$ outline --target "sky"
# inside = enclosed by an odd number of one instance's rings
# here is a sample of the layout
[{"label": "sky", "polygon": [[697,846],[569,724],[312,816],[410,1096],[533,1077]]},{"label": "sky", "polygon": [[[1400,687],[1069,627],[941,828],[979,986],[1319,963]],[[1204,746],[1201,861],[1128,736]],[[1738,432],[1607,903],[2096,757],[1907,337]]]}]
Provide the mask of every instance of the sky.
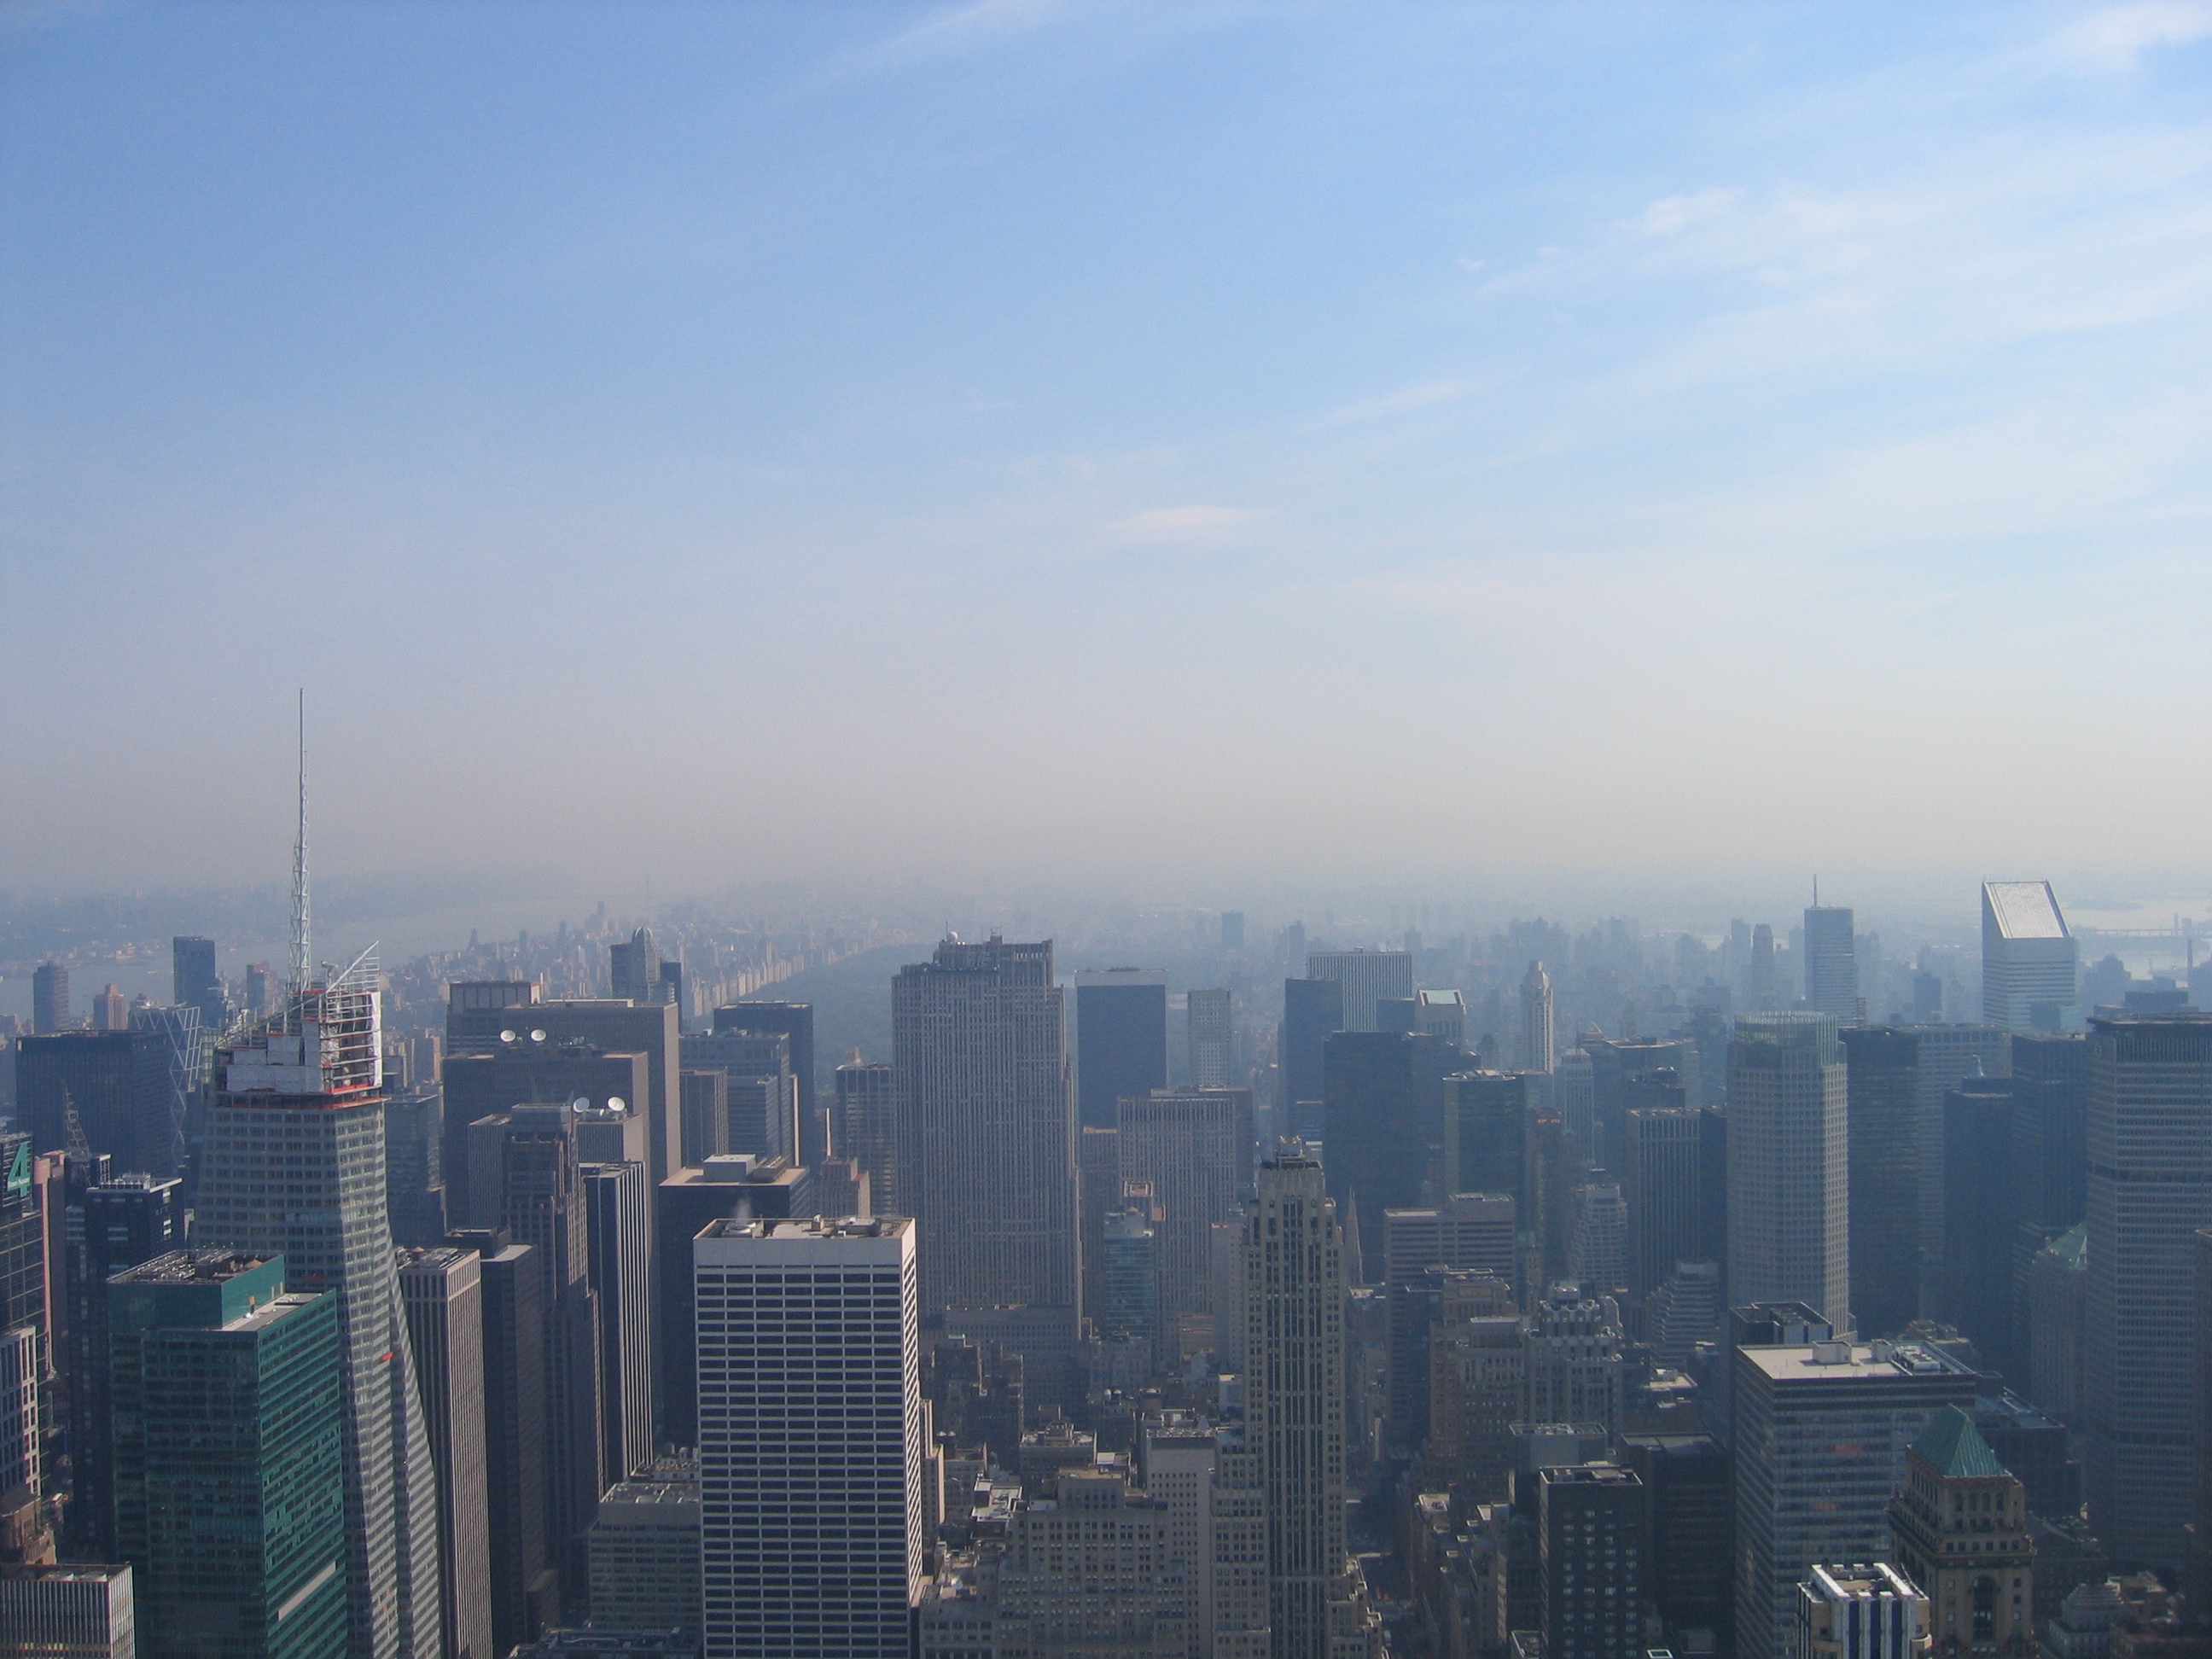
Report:
[{"label": "sky", "polygon": [[306,689],[319,872],[527,867],[654,893],[836,875],[1349,882],[1490,869],[2205,870],[2212,468],[2212,5],[1252,5],[65,4],[0,8],[0,884],[28,892],[285,878],[295,687]]}]

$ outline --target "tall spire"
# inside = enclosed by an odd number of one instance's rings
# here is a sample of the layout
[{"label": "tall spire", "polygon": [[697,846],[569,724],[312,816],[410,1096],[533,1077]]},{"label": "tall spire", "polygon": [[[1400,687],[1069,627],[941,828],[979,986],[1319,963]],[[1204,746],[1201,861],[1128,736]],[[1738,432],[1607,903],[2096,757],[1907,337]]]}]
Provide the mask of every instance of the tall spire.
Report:
[{"label": "tall spire", "polygon": [[290,936],[290,1018],[296,1018],[298,1000],[308,989],[311,970],[311,933],[308,888],[307,774],[304,727],[304,690],[299,691],[299,734],[297,829],[293,867],[292,910]]}]

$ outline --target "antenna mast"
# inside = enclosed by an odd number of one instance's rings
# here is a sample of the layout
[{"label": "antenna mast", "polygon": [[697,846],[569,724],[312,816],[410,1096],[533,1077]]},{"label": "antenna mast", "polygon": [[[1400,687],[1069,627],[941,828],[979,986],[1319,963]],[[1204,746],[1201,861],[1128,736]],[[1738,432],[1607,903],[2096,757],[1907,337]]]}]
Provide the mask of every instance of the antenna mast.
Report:
[{"label": "antenna mast", "polygon": [[311,933],[308,889],[307,774],[304,728],[304,688],[299,689],[299,726],[297,828],[293,868],[292,913],[290,935],[290,991],[287,1016],[287,1031],[296,1031],[301,1003],[308,988],[310,976]]}]

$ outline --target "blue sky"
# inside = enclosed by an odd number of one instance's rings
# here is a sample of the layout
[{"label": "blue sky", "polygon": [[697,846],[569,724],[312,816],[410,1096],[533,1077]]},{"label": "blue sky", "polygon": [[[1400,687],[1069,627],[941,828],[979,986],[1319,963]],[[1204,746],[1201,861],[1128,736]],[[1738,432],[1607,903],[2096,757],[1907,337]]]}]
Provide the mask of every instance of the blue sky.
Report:
[{"label": "blue sky", "polygon": [[291,687],[308,686],[325,871],[521,862],[672,890],[825,871],[1345,878],[1498,866],[2203,865],[2208,390],[2212,381],[2212,7],[1092,5],[1000,0],[966,6],[45,5],[0,15],[0,860],[21,888],[266,878],[284,867]]}]

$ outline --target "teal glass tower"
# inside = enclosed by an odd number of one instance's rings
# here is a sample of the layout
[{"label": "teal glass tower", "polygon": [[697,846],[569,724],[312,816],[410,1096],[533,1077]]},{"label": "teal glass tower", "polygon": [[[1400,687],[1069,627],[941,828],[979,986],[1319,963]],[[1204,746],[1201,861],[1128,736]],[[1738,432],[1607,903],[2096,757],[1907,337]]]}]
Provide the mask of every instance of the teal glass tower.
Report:
[{"label": "teal glass tower", "polygon": [[342,1443],[339,1297],[336,1291],[287,1292],[283,1259],[179,1252],[158,1256],[111,1279],[107,1292],[117,1547],[135,1571],[140,1644],[151,1652],[185,1659],[343,1659],[349,1635]]}]

